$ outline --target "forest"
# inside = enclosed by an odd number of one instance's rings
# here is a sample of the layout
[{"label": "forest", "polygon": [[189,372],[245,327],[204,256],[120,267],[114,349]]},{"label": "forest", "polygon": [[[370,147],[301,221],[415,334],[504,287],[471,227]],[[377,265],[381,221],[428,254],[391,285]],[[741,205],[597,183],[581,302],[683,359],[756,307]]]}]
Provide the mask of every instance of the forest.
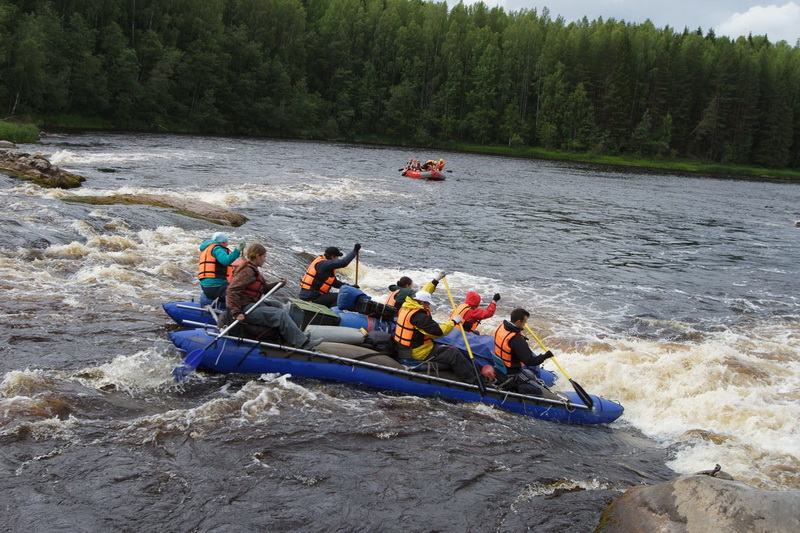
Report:
[{"label": "forest", "polygon": [[129,130],[178,131],[279,137],[355,140],[373,138],[425,145],[438,142],[456,142],[662,158],[690,158],[725,164],[800,169],[800,47],[796,43],[770,42],[766,36],[717,37],[712,30],[664,27],[599,19],[568,23],[543,9],[506,12],[504,8],[413,0],[0,0],[0,103],[5,117],[31,117],[40,123],[88,123]]}]

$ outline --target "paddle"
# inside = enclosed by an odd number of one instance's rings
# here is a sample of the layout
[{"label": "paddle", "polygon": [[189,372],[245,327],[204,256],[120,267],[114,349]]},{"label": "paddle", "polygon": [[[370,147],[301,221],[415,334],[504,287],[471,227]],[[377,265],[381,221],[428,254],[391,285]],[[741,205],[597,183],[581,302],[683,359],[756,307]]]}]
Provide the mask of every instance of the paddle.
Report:
[{"label": "paddle", "polygon": [[358,286],[359,268],[359,257],[360,251],[357,251],[356,255],[355,278],[355,286]]},{"label": "paddle", "polygon": [[[589,394],[578,383],[571,379],[563,367],[558,362],[555,357],[551,357],[551,360],[556,364],[559,369],[572,385],[579,397],[589,409],[592,409],[594,402]],[[525,324],[525,327],[545,352],[549,351],[527,324]]]},{"label": "paddle", "polygon": [[[482,396],[486,395],[486,388],[474,362],[474,357],[463,326],[460,328],[462,335],[462,337],[471,361],[471,365],[476,375],[478,385]],[[452,295],[446,278],[442,278],[446,290],[453,310],[455,311],[456,305]]]},{"label": "paddle", "polygon": [[[194,350],[187,355],[182,363],[174,367],[172,372],[175,382],[179,383],[195,370],[199,365],[202,359],[204,352],[212,346],[239,322],[235,320],[220,332],[215,339],[205,346]],[[278,282],[270,291],[265,294],[253,305],[245,312],[245,316],[259,305],[281,287],[284,283]]]}]

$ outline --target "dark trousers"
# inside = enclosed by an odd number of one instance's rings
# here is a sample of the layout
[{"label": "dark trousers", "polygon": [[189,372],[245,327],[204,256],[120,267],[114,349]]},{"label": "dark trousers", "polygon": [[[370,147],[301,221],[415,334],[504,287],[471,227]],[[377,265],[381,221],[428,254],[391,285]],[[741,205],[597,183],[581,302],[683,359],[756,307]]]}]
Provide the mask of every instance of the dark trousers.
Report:
[{"label": "dark trousers", "polygon": [[430,353],[426,361],[429,362],[434,362],[442,368],[447,368],[452,369],[459,379],[467,383],[473,384],[477,383],[477,375],[476,368],[473,363],[462,354],[460,350],[452,346],[440,345],[436,345]]},{"label": "dark trousers", "polygon": [[225,285],[207,286],[202,286],[201,289],[205,296],[211,300],[214,300],[218,298],[224,306],[226,298],[226,293],[228,286],[226,283]]},{"label": "dark trousers", "polygon": [[333,307],[336,305],[338,298],[338,293],[334,293],[328,292],[310,301],[314,303],[328,307]]}]

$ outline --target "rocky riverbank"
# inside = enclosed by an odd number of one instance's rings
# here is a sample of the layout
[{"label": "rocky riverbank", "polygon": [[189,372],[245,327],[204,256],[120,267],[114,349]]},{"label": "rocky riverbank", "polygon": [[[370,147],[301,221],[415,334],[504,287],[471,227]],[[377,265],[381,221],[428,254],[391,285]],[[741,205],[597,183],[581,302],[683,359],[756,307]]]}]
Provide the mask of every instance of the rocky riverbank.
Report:
[{"label": "rocky riverbank", "polygon": [[742,533],[794,533],[800,530],[800,491],[771,491],[761,490],[733,480],[723,472],[719,472],[718,468],[713,471],[679,477],[674,480],[652,486],[639,486],[631,488],[611,504],[604,513],[594,533],[631,533],[665,531],[676,533],[711,532]]},{"label": "rocky riverbank", "polygon": [[65,171],[52,164],[44,156],[0,149],[0,171],[22,180],[32,181],[43,187],[50,188],[61,188],[65,189],[79,187],[85,179],[81,176]]}]

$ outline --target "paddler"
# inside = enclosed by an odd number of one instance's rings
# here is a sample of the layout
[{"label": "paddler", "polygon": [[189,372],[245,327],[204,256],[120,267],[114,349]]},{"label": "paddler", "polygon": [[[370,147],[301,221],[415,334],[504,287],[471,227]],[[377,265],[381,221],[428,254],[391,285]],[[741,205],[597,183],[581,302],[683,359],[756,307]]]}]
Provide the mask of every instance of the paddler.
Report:
[{"label": "paddler", "polygon": [[228,285],[228,276],[233,270],[231,266],[240,255],[247,244],[243,240],[232,252],[228,247],[228,237],[225,233],[217,232],[209,239],[203,241],[199,247],[200,253],[199,257],[198,276],[203,294],[209,299],[224,302]]},{"label": "paddler", "polygon": [[338,288],[345,284],[336,277],[336,270],[348,266],[361,248],[360,244],[356,243],[352,251],[345,256],[337,247],[328,247],[323,254],[313,260],[301,280],[300,286],[299,299],[315,303],[329,307],[333,307],[337,302],[338,294],[330,292],[331,288]]},{"label": "paddler", "polygon": [[[385,304],[399,309],[408,297],[413,297],[417,290],[413,288],[413,281],[407,276],[402,276],[396,283],[388,287],[390,293],[385,302]],[[440,272],[429,282],[424,285],[421,290],[431,293],[435,291],[439,281],[445,277],[446,272]]]},{"label": "paddler", "polygon": [[433,364],[439,369],[452,369],[459,379],[467,383],[473,384],[477,383],[476,371],[472,362],[465,357],[457,347],[433,343],[433,339],[449,334],[461,321],[461,317],[457,316],[441,324],[437,323],[431,316],[432,293],[425,291],[417,291],[414,296],[406,299],[398,313],[393,339],[399,359],[412,359]]},{"label": "paddler", "polygon": [[526,394],[542,395],[543,392],[532,369],[522,367],[536,367],[553,356],[552,351],[548,351],[538,356],[534,354],[527,343],[527,339],[522,333],[530,314],[526,309],[518,308],[512,311],[509,320],[505,320],[499,325],[494,334],[495,357],[495,368],[487,365],[482,368],[482,374],[490,379],[497,379],[496,368],[507,378],[503,384],[503,377],[500,378],[502,388]]}]

